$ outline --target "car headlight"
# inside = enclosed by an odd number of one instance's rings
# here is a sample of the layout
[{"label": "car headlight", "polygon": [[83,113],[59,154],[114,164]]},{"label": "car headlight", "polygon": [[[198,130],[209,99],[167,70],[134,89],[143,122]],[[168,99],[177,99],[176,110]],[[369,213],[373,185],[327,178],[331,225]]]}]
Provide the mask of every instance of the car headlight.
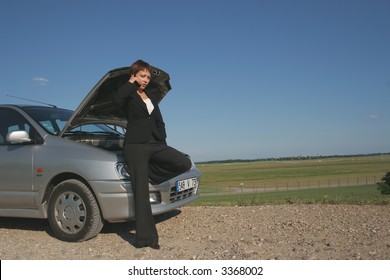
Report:
[{"label": "car headlight", "polygon": [[120,179],[130,180],[128,179],[130,179],[130,175],[127,170],[126,167],[125,163],[117,163],[116,166],[116,170]]}]

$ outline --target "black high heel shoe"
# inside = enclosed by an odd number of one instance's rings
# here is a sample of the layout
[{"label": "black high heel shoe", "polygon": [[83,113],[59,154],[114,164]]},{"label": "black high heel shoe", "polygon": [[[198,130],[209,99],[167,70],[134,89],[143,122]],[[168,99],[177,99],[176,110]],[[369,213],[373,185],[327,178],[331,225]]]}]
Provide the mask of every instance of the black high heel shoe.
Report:
[{"label": "black high heel shoe", "polygon": [[148,247],[155,250],[159,250],[161,248],[159,244],[157,243],[148,243],[146,244],[135,244],[135,247],[138,248],[143,248]]},{"label": "black high heel shoe", "polygon": [[151,244],[147,246],[155,250],[160,250],[161,247],[160,246],[158,243],[153,243],[155,244]]}]

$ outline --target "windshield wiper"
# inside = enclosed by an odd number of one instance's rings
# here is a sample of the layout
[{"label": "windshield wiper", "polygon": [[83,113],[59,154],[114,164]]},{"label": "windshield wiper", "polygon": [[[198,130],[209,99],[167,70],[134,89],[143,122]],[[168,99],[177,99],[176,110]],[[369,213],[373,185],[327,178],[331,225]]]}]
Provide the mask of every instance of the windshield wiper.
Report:
[{"label": "windshield wiper", "polygon": [[107,135],[120,137],[121,135],[121,134],[116,132],[100,131],[68,131],[63,134],[68,135],[80,134],[95,135]]}]

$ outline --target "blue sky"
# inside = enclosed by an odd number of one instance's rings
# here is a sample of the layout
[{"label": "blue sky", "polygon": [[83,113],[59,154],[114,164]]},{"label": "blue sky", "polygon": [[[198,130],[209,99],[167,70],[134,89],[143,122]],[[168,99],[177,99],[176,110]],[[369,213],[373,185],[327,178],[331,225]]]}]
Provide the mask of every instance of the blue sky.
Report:
[{"label": "blue sky", "polygon": [[129,65],[137,59],[143,59],[167,71],[171,77],[172,90],[160,104],[166,122],[169,145],[190,154],[195,161],[266,158],[271,157],[373,153],[390,152],[390,0],[335,0],[319,1],[267,0],[127,1],[122,0],[12,1],[0,0],[0,103],[26,103],[7,96],[11,95],[37,100],[74,110],[98,80],[110,69]]}]

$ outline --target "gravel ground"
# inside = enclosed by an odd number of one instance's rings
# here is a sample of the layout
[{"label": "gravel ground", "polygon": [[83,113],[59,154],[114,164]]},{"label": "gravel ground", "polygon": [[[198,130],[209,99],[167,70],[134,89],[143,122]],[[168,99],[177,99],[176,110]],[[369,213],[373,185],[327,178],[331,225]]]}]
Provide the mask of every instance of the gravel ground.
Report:
[{"label": "gravel ground", "polygon": [[92,260],[166,259],[205,260],[235,259],[256,260],[303,260],[307,259],[318,260],[353,260],[358,259],[369,260],[390,260],[390,205],[382,206],[366,205],[362,206],[348,205],[274,205],[270,206],[238,207],[185,207],[156,217],[157,227],[159,232],[161,249],[155,250],[148,248],[137,249],[132,245],[134,240],[134,223],[107,224],[99,235],[91,240],[79,243],[69,243],[60,241],[53,237],[48,222],[44,220],[5,218],[0,218],[0,259],[4,260],[8,259],[27,260],[33,259],[44,260],[50,259],[61,260],[85,259]]}]

